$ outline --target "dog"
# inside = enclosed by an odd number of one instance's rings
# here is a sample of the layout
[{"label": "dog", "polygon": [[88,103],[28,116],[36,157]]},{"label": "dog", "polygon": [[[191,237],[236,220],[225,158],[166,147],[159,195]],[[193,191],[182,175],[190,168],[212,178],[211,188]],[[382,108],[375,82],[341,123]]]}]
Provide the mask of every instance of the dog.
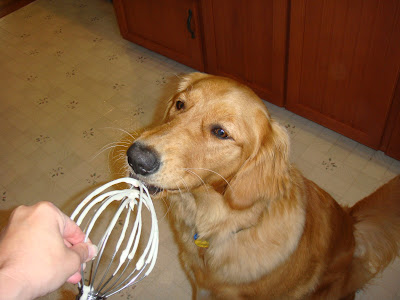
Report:
[{"label": "dog", "polygon": [[183,267],[194,284],[197,298],[218,299],[354,299],[355,293],[393,260],[399,254],[400,232],[400,177],[398,176],[372,194],[350,208],[340,206],[328,193],[306,178],[289,162],[289,140],[286,130],[272,119],[264,104],[251,89],[231,79],[200,73],[193,73],[182,77],[175,95],[168,102],[163,123],[145,131],[132,143],[127,152],[127,160],[131,170],[131,176],[143,181],[155,198],[165,196],[169,199]]}]

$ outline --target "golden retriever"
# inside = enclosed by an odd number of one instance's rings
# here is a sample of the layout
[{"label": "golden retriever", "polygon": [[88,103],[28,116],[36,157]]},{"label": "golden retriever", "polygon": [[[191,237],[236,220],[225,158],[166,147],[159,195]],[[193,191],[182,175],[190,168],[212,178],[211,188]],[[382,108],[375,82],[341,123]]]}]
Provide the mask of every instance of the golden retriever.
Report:
[{"label": "golden retriever", "polygon": [[181,259],[185,270],[195,284],[198,298],[219,299],[353,299],[356,292],[395,258],[399,251],[400,233],[400,177],[396,178],[376,192],[350,208],[341,208],[330,195],[300,173],[289,161],[289,140],[285,129],[272,119],[262,101],[247,87],[230,79],[198,73],[193,73],[183,77],[176,93],[170,100],[162,124],[144,132],[129,148],[127,154],[132,176],[144,182],[154,194],[167,196],[171,204]]}]

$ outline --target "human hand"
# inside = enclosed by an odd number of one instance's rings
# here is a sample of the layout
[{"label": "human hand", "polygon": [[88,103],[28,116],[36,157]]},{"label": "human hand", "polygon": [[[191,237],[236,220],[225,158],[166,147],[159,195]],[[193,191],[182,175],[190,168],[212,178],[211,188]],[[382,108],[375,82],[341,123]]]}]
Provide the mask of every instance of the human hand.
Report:
[{"label": "human hand", "polygon": [[0,299],[33,299],[55,290],[67,281],[71,283],[78,283],[81,278],[80,272],[81,264],[90,260],[97,254],[97,247],[89,242],[84,243],[85,235],[81,230],[69,217],[64,214],[55,206],[48,202],[40,202],[32,206],[20,206],[13,211],[7,226],[0,235]]}]

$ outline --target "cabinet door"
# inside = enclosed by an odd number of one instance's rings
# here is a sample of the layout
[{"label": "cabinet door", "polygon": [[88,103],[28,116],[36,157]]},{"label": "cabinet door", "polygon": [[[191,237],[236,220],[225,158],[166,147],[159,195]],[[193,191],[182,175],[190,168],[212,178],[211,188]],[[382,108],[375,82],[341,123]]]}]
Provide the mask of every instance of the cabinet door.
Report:
[{"label": "cabinet door", "polygon": [[203,0],[202,5],[202,13],[204,30],[204,44],[207,60],[206,72],[234,78],[243,82],[251,87],[264,99],[280,106],[284,105],[284,89],[287,17],[287,0]]},{"label": "cabinet door", "polygon": [[385,132],[382,141],[381,150],[385,152],[388,155],[400,160],[400,77],[396,86],[396,87],[391,108],[386,125]]},{"label": "cabinet door", "polygon": [[394,126],[393,126],[390,138],[386,152],[386,154],[390,156],[399,160],[400,160],[400,113],[398,113],[395,122]]},{"label": "cabinet door", "polygon": [[195,68],[201,71],[204,69],[201,42],[201,34],[199,27],[198,5],[196,0],[170,0],[166,1],[150,0],[113,0],[114,5],[121,33],[124,38],[128,40],[141,45],[191,67]]},{"label": "cabinet door", "polygon": [[373,148],[379,147],[392,100],[400,65],[400,0],[329,0],[321,1],[298,0],[292,1],[291,8],[287,94],[287,109],[332,129]]}]

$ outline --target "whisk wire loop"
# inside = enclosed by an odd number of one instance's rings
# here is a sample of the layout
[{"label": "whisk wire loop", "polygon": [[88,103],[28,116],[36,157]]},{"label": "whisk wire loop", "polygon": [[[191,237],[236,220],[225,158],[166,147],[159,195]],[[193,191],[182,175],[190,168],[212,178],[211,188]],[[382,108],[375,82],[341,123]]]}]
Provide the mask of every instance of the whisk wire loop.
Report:
[{"label": "whisk wire loop", "polygon": [[[85,242],[89,239],[93,242],[91,234],[96,225],[103,225],[99,218],[113,201],[120,201],[120,205],[108,224],[98,243],[99,253],[91,264],[89,278],[85,280],[82,265],[81,272],[82,279],[79,285],[79,294],[76,298],[81,300],[94,299],[105,299],[126,288],[141,281],[153,270],[158,253],[159,235],[157,218],[152,200],[146,187],[136,179],[130,178],[122,178],[110,182],[102,186],[91,193],[79,204],[71,216],[72,221],[78,217],[76,223],[80,226],[90,212],[92,215],[87,222],[84,231],[86,235]],[[143,204],[150,213],[151,225],[149,237],[141,255],[137,253],[143,229],[142,220],[142,212]],[[130,183],[130,188],[121,190],[104,192],[109,188],[120,183]],[[110,236],[116,232],[117,221],[123,228],[116,234],[120,234],[115,244],[111,244]],[[105,262],[106,258],[105,252],[108,252],[111,247],[113,251],[109,262]],[[128,274],[128,268],[134,263],[134,270]],[[121,216],[126,210],[124,221],[121,225]],[[133,225],[129,226],[130,220],[135,217]],[[95,281],[98,274],[100,279]],[[126,241],[126,232],[129,236]],[[105,270],[100,274],[100,269]],[[130,227],[132,228],[129,234],[128,232]]]}]

